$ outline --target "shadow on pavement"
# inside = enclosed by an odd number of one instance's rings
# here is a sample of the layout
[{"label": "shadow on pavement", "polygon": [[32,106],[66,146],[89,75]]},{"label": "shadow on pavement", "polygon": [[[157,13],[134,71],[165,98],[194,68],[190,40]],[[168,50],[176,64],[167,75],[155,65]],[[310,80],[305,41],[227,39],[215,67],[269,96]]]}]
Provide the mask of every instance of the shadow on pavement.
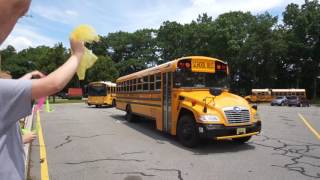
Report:
[{"label": "shadow on pavement", "polygon": [[86,106],[86,108],[95,109],[106,109],[113,108],[113,106],[111,105],[97,106],[91,105],[93,106]]},{"label": "shadow on pavement", "polygon": [[197,147],[193,148],[188,148],[181,145],[176,136],[173,136],[156,130],[155,121],[148,119],[143,118],[139,118],[136,122],[127,122],[123,115],[111,115],[111,117],[121,122],[125,125],[139,132],[152,138],[159,144],[164,144],[169,143],[185,150],[191,151],[196,155],[206,155],[214,153],[222,153],[243,151],[256,149],[254,145],[246,143],[242,144],[237,143],[230,140],[217,141],[208,139],[202,139],[200,143]]}]

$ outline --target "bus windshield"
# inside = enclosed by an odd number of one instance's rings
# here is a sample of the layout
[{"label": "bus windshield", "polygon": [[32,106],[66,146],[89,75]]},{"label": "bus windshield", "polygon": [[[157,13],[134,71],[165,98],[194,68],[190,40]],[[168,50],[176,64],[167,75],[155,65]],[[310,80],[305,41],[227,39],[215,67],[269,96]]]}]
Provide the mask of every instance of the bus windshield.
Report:
[{"label": "bus windshield", "polygon": [[107,90],[105,85],[89,85],[88,88],[88,96],[106,96],[107,94]]},{"label": "bus windshield", "polygon": [[198,88],[210,88],[214,87],[219,88],[229,88],[229,84],[228,77],[227,73],[223,71],[219,71],[214,73],[200,72],[182,71],[184,70],[177,69],[177,70],[174,74],[174,87],[177,88],[187,87]]}]

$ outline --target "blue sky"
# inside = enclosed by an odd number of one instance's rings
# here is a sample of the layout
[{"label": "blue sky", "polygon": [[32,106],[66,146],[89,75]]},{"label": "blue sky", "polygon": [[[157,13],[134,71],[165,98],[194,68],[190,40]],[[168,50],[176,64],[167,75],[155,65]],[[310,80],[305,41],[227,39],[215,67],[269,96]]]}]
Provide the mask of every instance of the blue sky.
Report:
[{"label": "blue sky", "polygon": [[253,14],[263,13],[267,11],[276,16],[280,16],[287,4],[292,3],[302,4],[305,0],[119,0],[115,1],[91,0],[57,0],[53,1],[45,0],[33,0],[26,17],[21,18],[11,34],[1,46],[3,48],[10,44],[19,50],[29,47],[35,47],[39,45],[43,45],[52,46],[57,43],[61,42],[68,47],[68,37],[73,28],[80,24],[89,24],[93,26],[100,35],[106,35],[111,32],[122,31],[134,32],[135,30],[145,28],[158,28],[162,22],[168,20],[183,23],[188,23],[197,18],[198,14],[206,13],[214,18],[223,13],[236,10],[249,11]]}]

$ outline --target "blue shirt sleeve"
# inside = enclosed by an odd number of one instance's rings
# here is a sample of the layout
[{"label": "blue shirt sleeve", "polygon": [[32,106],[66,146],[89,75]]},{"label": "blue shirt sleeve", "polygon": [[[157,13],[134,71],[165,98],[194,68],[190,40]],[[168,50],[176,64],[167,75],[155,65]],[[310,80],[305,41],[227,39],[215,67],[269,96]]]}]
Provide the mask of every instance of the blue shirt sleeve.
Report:
[{"label": "blue shirt sleeve", "polygon": [[31,95],[32,87],[32,80],[8,80],[0,79],[0,136],[2,136],[11,126],[15,125],[16,122],[30,114],[32,106],[31,103],[32,99]]}]

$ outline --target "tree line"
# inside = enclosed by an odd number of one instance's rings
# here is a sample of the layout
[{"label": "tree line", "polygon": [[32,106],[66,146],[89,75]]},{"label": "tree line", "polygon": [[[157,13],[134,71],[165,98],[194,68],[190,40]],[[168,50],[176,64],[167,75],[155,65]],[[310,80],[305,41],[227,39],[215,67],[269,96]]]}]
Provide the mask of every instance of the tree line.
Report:
[{"label": "tree line", "polygon": [[[262,14],[254,15],[249,12],[234,11],[222,14],[215,19],[205,14],[199,15],[197,19],[187,24],[183,24],[173,21],[164,21],[158,29],[142,29],[131,33],[121,31],[102,36],[100,42],[87,45],[99,57],[97,62],[87,73],[86,79],[80,83],[75,76],[68,87],[77,87],[93,81],[106,80],[115,81],[118,77],[166,62],[183,56],[198,55],[214,57],[228,62],[230,68],[231,90],[242,95],[249,94],[252,88],[306,88],[308,97],[313,98],[320,95],[320,45],[319,41],[320,35],[320,5],[318,0],[307,0],[300,6],[293,3],[287,5],[281,19],[266,12]],[[2,63],[2,69],[9,71],[16,78],[31,70],[36,69],[49,73],[63,63],[71,53],[60,43],[52,47],[42,46],[30,48],[17,52],[11,45],[1,51]]]}]

